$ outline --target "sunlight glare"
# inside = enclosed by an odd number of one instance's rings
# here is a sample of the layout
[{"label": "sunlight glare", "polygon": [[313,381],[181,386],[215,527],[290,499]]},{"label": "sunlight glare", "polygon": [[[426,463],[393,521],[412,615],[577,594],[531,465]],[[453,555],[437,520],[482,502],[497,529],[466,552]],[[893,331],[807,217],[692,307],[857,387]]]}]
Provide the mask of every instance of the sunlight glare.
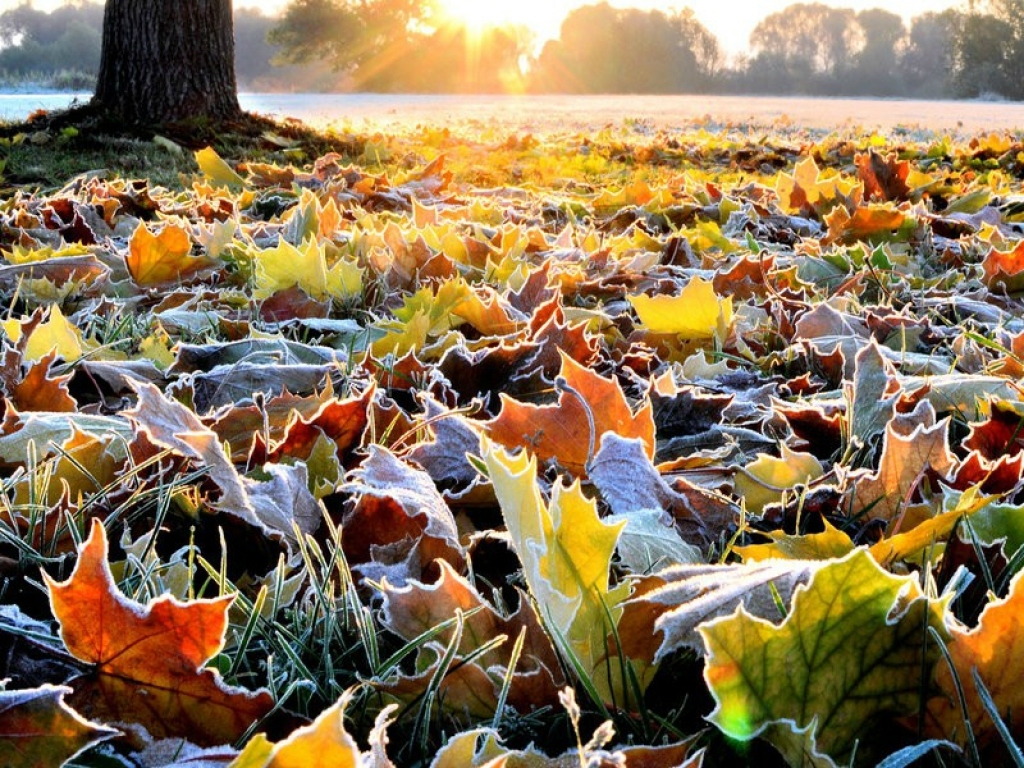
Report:
[{"label": "sunlight glare", "polygon": [[546,36],[551,34],[553,28],[555,33],[566,9],[557,3],[553,4],[548,0],[517,0],[513,2],[506,0],[441,0],[442,13],[453,20],[464,24],[470,31],[478,33],[488,28],[510,25],[523,26],[537,34]]}]

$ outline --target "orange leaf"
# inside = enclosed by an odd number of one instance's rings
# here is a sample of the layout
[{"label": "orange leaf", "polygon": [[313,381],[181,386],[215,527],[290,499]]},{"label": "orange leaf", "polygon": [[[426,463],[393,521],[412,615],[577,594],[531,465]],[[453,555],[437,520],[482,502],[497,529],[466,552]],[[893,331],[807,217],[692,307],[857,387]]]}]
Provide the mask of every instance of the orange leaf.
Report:
[{"label": "orange leaf", "polygon": [[186,229],[173,225],[167,225],[158,235],[154,235],[145,224],[140,224],[129,240],[130,251],[126,257],[126,265],[134,281],[141,286],[152,286],[179,281],[209,265],[206,260],[189,256],[193,245]]},{"label": "orange leaf", "polygon": [[50,377],[50,370],[57,357],[56,350],[52,350],[39,361],[29,364],[23,372],[23,349],[6,348],[0,366],[0,381],[6,389],[9,397],[19,411],[64,412],[76,412],[78,403],[70,396],[68,388],[71,375]]},{"label": "orange leaf", "polygon": [[[983,747],[1000,741],[992,721],[985,710],[972,673],[975,668],[1014,737],[1019,741],[1024,735],[1024,688],[1019,683],[1024,665],[1024,629],[1021,618],[1024,607],[1024,578],[1019,573],[1012,582],[1009,593],[1005,598],[990,603],[982,613],[977,627],[971,630],[954,627],[948,649],[964,692],[967,715],[979,744]],[[936,681],[944,695],[929,702],[930,728],[937,734],[966,743],[962,712],[955,683],[947,665],[941,664],[937,666]]]},{"label": "orange leaf", "polygon": [[892,232],[899,229],[905,222],[906,216],[898,210],[887,206],[857,206],[851,215],[844,206],[838,206],[823,218],[828,226],[828,242],[853,243],[859,241],[891,237]]},{"label": "orange leaf", "polygon": [[143,605],[127,599],[116,589],[107,561],[107,536],[101,523],[94,518],[90,535],[81,548],[76,566],[68,581],[56,582],[44,573],[53,614],[60,624],[61,636],[71,655],[96,666],[92,673],[73,681],[76,706],[96,719],[115,722],[133,722],[143,725],[154,738],[184,738],[201,745],[217,745],[231,742],[271,709],[273,702],[267,691],[254,692],[226,686],[217,672],[202,666],[223,648],[231,596],[183,603],[170,596],[163,596]]},{"label": "orange leaf", "polygon": [[983,282],[991,289],[997,289],[1012,292],[1024,289],[1024,241],[1020,241],[1011,251],[1000,251],[992,248],[982,262],[983,274]]},{"label": "orange leaf", "polygon": [[655,445],[655,429],[652,406],[648,400],[635,415],[617,381],[604,378],[574,361],[563,353],[561,375],[568,387],[562,391],[557,404],[540,406],[522,403],[502,394],[502,409],[499,416],[487,423],[490,437],[508,448],[528,448],[542,461],[554,458],[565,468],[578,475],[582,475],[591,456],[589,411],[594,423],[593,447],[595,452],[603,434],[612,431],[626,438],[640,438],[648,456],[653,458]]}]

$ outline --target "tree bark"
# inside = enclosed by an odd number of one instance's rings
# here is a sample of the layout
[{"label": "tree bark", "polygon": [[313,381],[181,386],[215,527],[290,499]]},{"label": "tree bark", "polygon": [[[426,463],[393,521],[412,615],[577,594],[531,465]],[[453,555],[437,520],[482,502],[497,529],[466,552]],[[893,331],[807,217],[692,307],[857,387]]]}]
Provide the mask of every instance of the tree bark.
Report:
[{"label": "tree bark", "polygon": [[96,91],[91,103],[104,113],[132,124],[159,124],[199,118],[229,119],[240,115],[234,67],[232,0],[107,0],[104,16],[101,60]]}]

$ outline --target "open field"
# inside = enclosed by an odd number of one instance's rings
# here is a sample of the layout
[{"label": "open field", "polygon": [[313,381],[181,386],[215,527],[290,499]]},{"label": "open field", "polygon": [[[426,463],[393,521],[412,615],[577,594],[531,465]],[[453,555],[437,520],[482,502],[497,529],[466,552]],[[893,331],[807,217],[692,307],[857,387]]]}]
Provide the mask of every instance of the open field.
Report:
[{"label": "open field", "polygon": [[979,766],[1010,764],[1024,735],[1024,579],[1024,189],[1024,142],[991,124],[974,136],[914,130],[813,129],[779,120],[751,129],[744,118],[684,122],[678,107],[625,114],[610,101],[568,114],[553,100],[485,102],[372,103],[373,123],[353,106],[324,139],[335,151],[317,157],[295,139],[270,134],[257,156],[237,157],[149,142],[145,162],[167,162],[160,182],[98,170],[53,184],[28,170],[83,137],[72,132],[6,138],[0,269],[0,680],[0,754],[12,766],[206,765],[525,766],[735,766],[920,764]]},{"label": "open field", "polygon": [[[680,128],[704,121],[716,124],[767,126],[783,124],[818,130],[859,127],[887,132],[898,127],[968,134],[989,131],[1010,131],[1024,128],[1024,104],[1008,102],[875,99],[838,99],[744,96],[518,96],[339,94],[268,94],[246,93],[241,95],[242,107],[281,118],[294,117],[319,127],[346,122],[361,128],[386,125],[409,126],[418,123],[443,124],[470,122],[500,124],[511,130],[548,130],[571,127],[590,128],[632,120],[648,121],[658,128]],[[4,94],[0,96],[0,119],[20,120],[36,109],[55,109],[68,105],[75,94]],[[87,100],[87,93],[76,97]]]}]

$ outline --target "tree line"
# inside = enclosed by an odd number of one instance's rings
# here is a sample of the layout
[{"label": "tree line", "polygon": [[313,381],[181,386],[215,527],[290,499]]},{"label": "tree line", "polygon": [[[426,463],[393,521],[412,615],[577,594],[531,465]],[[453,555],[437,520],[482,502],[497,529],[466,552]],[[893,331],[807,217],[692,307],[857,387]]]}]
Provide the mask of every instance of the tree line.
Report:
[{"label": "tree line", "polygon": [[[557,38],[538,46],[528,30],[513,27],[485,30],[479,36],[440,16],[433,3],[415,0],[292,0],[280,18],[249,9],[234,12],[235,69],[242,88],[274,90],[363,90],[393,92],[716,93],[969,97],[990,96],[1024,100],[1024,0],[994,0],[916,17],[906,24],[899,15],[878,8],[860,11],[814,3],[796,3],[761,20],[750,35],[747,53],[728,61],[719,42],[690,9],[674,12],[613,7],[604,2],[579,7],[568,14]],[[27,2],[0,15],[0,74],[8,82],[33,78],[68,87],[90,87],[99,66],[104,4],[87,0],[76,0],[47,13]]]}]

